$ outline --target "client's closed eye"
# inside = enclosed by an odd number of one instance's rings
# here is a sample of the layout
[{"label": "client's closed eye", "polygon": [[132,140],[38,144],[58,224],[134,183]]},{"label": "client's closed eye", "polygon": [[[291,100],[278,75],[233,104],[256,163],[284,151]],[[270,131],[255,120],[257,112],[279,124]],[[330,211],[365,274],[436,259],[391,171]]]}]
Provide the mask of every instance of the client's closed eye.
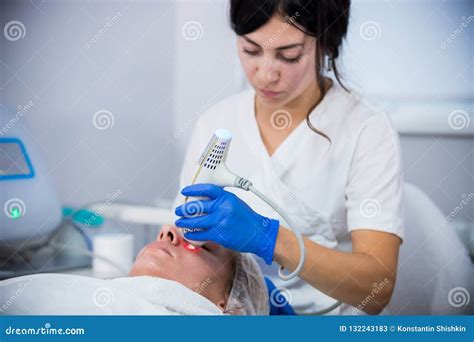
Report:
[{"label": "client's closed eye", "polygon": [[210,248],[205,244],[200,247],[209,252],[212,252]]},{"label": "client's closed eye", "polygon": [[202,248],[210,253],[215,254],[216,254],[219,248],[219,245],[215,243],[209,241],[200,247]]}]

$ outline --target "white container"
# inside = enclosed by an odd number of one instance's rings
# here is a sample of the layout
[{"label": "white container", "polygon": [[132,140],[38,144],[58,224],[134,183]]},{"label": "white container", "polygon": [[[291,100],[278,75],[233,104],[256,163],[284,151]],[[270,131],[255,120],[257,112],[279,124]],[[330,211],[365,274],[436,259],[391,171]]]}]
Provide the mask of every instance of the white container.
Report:
[{"label": "white container", "polygon": [[134,238],[132,234],[122,233],[109,233],[105,234],[100,234],[93,237],[93,251],[95,256],[93,258],[92,265],[94,276],[102,278],[109,278],[126,276],[130,270],[133,262]]}]

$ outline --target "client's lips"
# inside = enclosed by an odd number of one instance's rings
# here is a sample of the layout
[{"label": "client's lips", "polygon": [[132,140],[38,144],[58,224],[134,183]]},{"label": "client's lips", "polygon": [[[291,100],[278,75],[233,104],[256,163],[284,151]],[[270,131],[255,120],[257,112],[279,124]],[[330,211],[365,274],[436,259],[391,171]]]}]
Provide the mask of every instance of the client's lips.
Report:
[{"label": "client's lips", "polygon": [[164,252],[170,256],[173,257],[173,255],[170,251],[170,250],[166,245],[166,244],[160,241],[155,241],[149,244],[148,244],[147,248],[155,250],[159,249],[160,250]]}]

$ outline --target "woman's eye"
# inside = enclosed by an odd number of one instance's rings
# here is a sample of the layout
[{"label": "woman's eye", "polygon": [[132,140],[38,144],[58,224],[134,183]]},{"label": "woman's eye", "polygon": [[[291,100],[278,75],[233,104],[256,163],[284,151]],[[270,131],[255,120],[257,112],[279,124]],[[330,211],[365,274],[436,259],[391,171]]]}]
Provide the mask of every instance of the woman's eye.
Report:
[{"label": "woman's eye", "polygon": [[251,50],[243,49],[244,53],[249,54],[247,55],[255,56],[259,54],[259,51],[257,50]]},{"label": "woman's eye", "polygon": [[297,63],[300,61],[301,57],[301,55],[298,56],[293,58],[290,58],[280,55],[280,59],[285,62],[288,63],[292,64]]}]

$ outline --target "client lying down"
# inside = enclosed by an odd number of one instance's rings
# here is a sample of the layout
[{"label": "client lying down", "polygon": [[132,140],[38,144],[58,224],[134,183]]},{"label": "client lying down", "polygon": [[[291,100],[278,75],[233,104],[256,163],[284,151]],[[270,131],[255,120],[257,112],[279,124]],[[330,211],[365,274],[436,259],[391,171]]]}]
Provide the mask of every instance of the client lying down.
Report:
[{"label": "client lying down", "polygon": [[269,314],[269,302],[266,286],[257,264],[250,255],[235,253],[214,243],[208,243],[197,251],[186,248],[182,238],[175,227],[164,226],[156,240],[144,247],[137,256],[128,277],[105,280],[88,277],[60,274],[42,274],[19,277],[0,282],[0,314],[15,315],[29,314],[34,315],[74,314],[159,315],[181,314],[186,315],[215,315],[226,314],[265,315]]}]

